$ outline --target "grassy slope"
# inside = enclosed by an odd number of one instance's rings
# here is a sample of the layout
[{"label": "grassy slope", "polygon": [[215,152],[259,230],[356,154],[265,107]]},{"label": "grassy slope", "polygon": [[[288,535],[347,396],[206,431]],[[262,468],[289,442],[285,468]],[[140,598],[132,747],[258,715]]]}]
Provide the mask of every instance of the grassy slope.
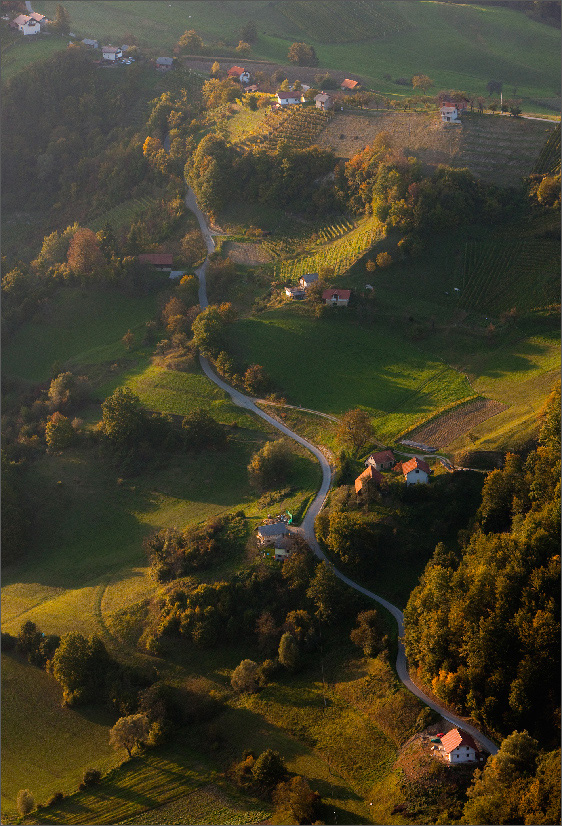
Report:
[{"label": "grassy slope", "polygon": [[37,36],[22,36],[8,49],[3,52],[1,63],[2,81],[5,82],[29,65],[46,59],[56,52],[66,49],[68,45],[68,37],[64,37],[53,34],[42,34]]},{"label": "grassy slope", "polygon": [[[373,41],[324,45],[314,39],[315,27],[313,14],[304,30],[289,21],[277,4],[240,2],[221,5],[219,15],[212,3],[199,1],[166,3],[136,2],[134,18],[129,3],[124,0],[81,2],[70,0],[67,5],[74,30],[83,36],[97,37],[107,42],[117,42],[131,30],[143,45],[169,52],[185,29],[195,28],[208,43],[221,38],[236,45],[242,22],[255,18],[260,35],[252,56],[286,63],[288,46],[295,40],[304,39],[315,46],[321,66],[361,75],[370,84],[383,91],[405,91],[382,79],[385,72],[394,77],[409,77],[422,71],[434,80],[436,88],[463,88],[482,94],[489,78],[502,78],[509,94],[515,86],[518,96],[525,98],[550,98],[560,93],[559,31],[531,20],[521,13],[501,8],[481,8],[474,6],[455,6],[434,2],[407,3],[396,0],[392,3],[381,0],[393,15],[392,7],[398,3],[409,24],[408,28],[377,40],[377,26],[365,27],[365,36],[372,35]],[[56,3],[52,0],[44,0],[37,5],[43,13],[53,14]]]},{"label": "grassy slope", "polygon": [[81,779],[83,770],[87,766],[107,770],[120,760],[108,743],[108,727],[114,723],[114,715],[102,710],[85,708],[80,711],[61,707],[62,691],[57,683],[43,671],[8,655],[2,655],[2,814],[15,810],[15,797],[20,788],[30,788],[37,802],[43,802],[57,790],[67,793],[73,791]]},{"label": "grassy slope", "polygon": [[470,396],[472,391],[465,378],[436,359],[428,359],[420,355],[415,346],[387,330],[359,326],[352,311],[336,310],[314,323],[298,306],[289,306],[237,322],[232,328],[232,345],[247,353],[246,361],[262,363],[291,402],[313,409],[337,415],[353,407],[361,406],[370,411],[378,436],[384,439],[405,428],[408,424],[455,400]]}]

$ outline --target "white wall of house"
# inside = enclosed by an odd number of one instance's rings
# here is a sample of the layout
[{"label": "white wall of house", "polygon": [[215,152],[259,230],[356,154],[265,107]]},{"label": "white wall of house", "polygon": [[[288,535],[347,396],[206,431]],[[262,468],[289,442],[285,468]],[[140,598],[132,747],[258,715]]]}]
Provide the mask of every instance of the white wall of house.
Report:
[{"label": "white wall of house", "polygon": [[18,26],[20,32],[21,32],[25,35],[32,35],[39,34],[41,30],[40,24],[36,21],[31,20],[31,21],[25,23]]},{"label": "white wall of house", "polygon": [[444,122],[453,122],[458,120],[458,111],[456,107],[443,106],[440,110],[443,123]]},{"label": "white wall of house", "polygon": [[324,300],[326,304],[337,306],[348,306],[349,299],[345,298],[342,298],[338,296],[334,295],[332,298]]},{"label": "white wall of house", "polygon": [[407,485],[423,483],[428,483],[428,475],[423,469],[415,468],[408,472],[406,476],[406,483]]},{"label": "white wall of house", "polygon": [[475,752],[473,748],[464,746],[460,746],[449,753],[448,758],[450,763],[471,762],[475,762],[476,757]]},{"label": "white wall of house", "polygon": [[282,98],[278,96],[277,100],[279,105],[288,105],[297,104],[301,103],[302,96],[294,97]]}]

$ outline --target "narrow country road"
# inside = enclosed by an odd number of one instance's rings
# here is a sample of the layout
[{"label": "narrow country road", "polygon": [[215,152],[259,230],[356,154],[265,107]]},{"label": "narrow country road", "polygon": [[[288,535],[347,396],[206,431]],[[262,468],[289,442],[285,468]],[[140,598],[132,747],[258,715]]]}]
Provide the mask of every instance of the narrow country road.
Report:
[{"label": "narrow country road", "polygon": [[[405,651],[403,643],[404,629],[404,615],[396,606],[353,581],[335,568],[327,558],[316,540],[314,528],[315,520],[325,501],[330,487],[332,475],[331,468],[326,458],[318,448],[260,409],[253,400],[229,385],[214,372],[207,359],[200,355],[201,366],[207,377],[230,396],[234,404],[247,410],[260,417],[311,452],[318,460],[322,469],[322,484],[313,502],[309,507],[298,531],[305,539],[317,557],[327,563],[338,578],[352,588],[383,606],[397,620],[399,641],[396,667],[399,678],[404,685],[427,705],[439,713],[446,720],[468,732],[491,754],[495,754],[498,750],[496,745],[475,728],[436,703],[428,697],[414,684],[409,676]],[[205,215],[199,209],[192,189],[188,188],[185,200],[186,206],[196,215],[209,255],[216,249],[212,234],[208,227]],[[208,306],[206,282],[207,257],[204,262],[196,271],[199,281],[199,303],[202,309]]]}]

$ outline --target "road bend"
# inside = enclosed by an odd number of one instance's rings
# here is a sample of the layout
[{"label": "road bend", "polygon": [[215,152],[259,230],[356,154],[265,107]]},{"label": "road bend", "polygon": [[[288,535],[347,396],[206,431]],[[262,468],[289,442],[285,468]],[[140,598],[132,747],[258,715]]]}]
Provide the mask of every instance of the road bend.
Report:
[{"label": "road bend", "polygon": [[[477,729],[452,713],[429,697],[413,683],[409,675],[407,661],[403,642],[404,632],[404,617],[402,611],[382,597],[370,591],[352,580],[336,568],[327,558],[316,539],[314,525],[316,518],[323,506],[330,488],[332,477],[332,470],[328,461],[324,455],[317,447],[259,408],[255,399],[247,396],[231,386],[217,375],[206,358],[200,355],[200,364],[205,375],[220,388],[229,395],[234,404],[258,416],[312,453],[319,462],[322,470],[322,481],[319,491],[307,511],[298,532],[304,538],[318,558],[329,565],[335,576],[352,588],[384,607],[396,620],[398,627],[398,652],[396,666],[398,677],[405,687],[449,722],[461,728],[472,736],[491,754],[497,753],[498,747]],[[206,287],[206,273],[209,257],[215,250],[215,243],[205,215],[198,206],[192,189],[188,188],[185,200],[186,206],[196,215],[209,255],[196,271],[199,282],[199,303],[202,309],[208,306]]]}]

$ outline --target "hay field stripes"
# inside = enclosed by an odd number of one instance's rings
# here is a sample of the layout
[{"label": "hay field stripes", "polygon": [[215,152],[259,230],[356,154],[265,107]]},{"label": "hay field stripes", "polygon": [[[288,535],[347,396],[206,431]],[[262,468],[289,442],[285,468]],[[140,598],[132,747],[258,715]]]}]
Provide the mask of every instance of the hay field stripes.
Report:
[{"label": "hay field stripes", "polygon": [[376,217],[370,217],[361,222],[357,227],[333,242],[322,247],[315,252],[296,259],[283,261],[275,270],[275,277],[285,281],[296,282],[300,276],[312,272],[318,272],[321,266],[333,267],[335,277],[345,272],[363,255],[367,252],[376,241],[384,237],[384,228]]},{"label": "hay field stripes", "polygon": [[281,11],[288,20],[309,35],[313,32],[316,40],[322,43],[338,43],[357,42],[377,38],[381,38],[402,32],[412,27],[395,4],[366,2],[362,0],[351,2],[337,1],[333,2],[313,3],[307,1],[292,0],[280,4]]},{"label": "hay field stripes", "polygon": [[533,173],[537,174],[554,173],[560,173],[561,165],[561,125],[559,122],[548,137],[544,145],[533,169]]},{"label": "hay field stripes", "polygon": [[498,401],[485,398],[478,398],[467,403],[462,403],[455,408],[449,411],[436,416],[426,423],[408,432],[408,438],[439,448],[445,448],[455,440],[479,424],[507,409],[506,405]]},{"label": "hay field stripes", "polygon": [[[506,302],[509,297],[518,310],[529,310],[535,308],[537,296],[545,307],[556,300],[559,268],[558,247],[555,241],[542,239],[515,239],[501,245],[494,243],[466,242],[462,267],[462,287],[459,298],[459,306],[468,311],[497,312],[510,309]],[[533,290],[526,289],[526,285],[533,281]]]}]

